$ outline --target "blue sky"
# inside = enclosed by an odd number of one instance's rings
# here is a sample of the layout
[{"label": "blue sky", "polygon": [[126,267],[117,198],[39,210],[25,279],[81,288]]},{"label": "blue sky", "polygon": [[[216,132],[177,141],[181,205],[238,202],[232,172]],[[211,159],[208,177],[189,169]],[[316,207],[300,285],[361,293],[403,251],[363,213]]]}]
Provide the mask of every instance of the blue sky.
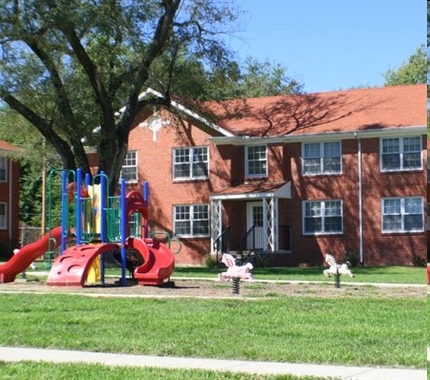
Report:
[{"label": "blue sky", "polygon": [[240,28],[244,31],[234,33],[238,38],[233,38],[228,42],[232,48],[238,52],[241,59],[250,56],[259,60],[279,63],[287,68],[287,74],[304,82],[306,92],[316,92],[336,90],[362,86],[382,86],[384,81],[382,74],[389,69],[396,69],[412,55],[421,44],[426,44],[426,0],[236,0],[238,7],[247,13]]}]

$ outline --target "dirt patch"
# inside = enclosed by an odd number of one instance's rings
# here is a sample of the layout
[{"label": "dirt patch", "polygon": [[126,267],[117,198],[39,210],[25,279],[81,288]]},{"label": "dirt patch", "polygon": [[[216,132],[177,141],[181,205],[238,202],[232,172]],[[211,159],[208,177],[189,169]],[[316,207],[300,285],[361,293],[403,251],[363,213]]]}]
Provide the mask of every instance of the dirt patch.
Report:
[{"label": "dirt patch", "polygon": [[66,287],[48,286],[36,279],[32,278],[27,281],[19,279],[12,283],[0,284],[0,293],[17,292],[31,292],[44,293],[48,292],[61,293],[71,293],[92,296],[98,296],[149,297],[190,297],[213,298],[267,298],[291,296],[296,297],[395,297],[421,298],[425,299],[427,291],[425,286],[404,286],[350,285],[343,285],[339,288],[335,287],[333,283],[277,283],[254,281],[256,282],[239,281],[239,294],[235,293],[231,282],[179,279],[174,279],[172,283],[161,286],[143,286],[134,284],[130,282],[125,286],[119,286],[117,279],[107,279],[105,286]]}]

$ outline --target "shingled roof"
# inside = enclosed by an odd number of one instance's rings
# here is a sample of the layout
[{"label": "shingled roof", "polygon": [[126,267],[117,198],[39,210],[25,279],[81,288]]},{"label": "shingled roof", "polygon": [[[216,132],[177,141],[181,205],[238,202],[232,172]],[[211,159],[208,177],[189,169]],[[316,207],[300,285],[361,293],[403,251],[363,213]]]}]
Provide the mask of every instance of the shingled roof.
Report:
[{"label": "shingled roof", "polygon": [[266,137],[358,131],[393,128],[398,127],[422,127],[427,125],[427,84],[417,85],[395,86],[309,94],[253,98],[241,101],[236,100],[217,105],[214,112],[219,115],[218,124],[239,136],[260,137]]},{"label": "shingled roof", "polygon": [[5,141],[1,140],[0,141],[0,151],[17,152],[21,151],[21,149]]}]

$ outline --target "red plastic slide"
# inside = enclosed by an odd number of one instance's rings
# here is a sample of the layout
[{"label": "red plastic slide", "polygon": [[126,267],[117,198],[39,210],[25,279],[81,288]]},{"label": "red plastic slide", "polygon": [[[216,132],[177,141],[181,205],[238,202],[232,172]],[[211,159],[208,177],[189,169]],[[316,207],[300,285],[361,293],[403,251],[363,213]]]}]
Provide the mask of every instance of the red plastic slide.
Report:
[{"label": "red plastic slide", "polygon": [[173,254],[167,246],[156,240],[150,239],[130,238],[128,241],[128,247],[136,250],[141,254],[144,259],[144,264],[134,269],[134,277],[140,285],[162,285],[166,279],[170,277],[174,270],[175,258]]},{"label": "red plastic slide", "polygon": [[16,275],[24,271],[34,261],[48,251],[56,249],[61,243],[61,227],[57,227],[45,235],[40,240],[22,247],[18,253],[11,257],[9,261],[0,266],[0,283],[14,282]]},{"label": "red plastic slide", "polygon": [[109,243],[107,244],[93,244],[69,247],[61,256],[56,258],[50,272],[46,284],[52,286],[84,286],[90,268],[95,258],[102,253],[118,249],[118,245]]}]

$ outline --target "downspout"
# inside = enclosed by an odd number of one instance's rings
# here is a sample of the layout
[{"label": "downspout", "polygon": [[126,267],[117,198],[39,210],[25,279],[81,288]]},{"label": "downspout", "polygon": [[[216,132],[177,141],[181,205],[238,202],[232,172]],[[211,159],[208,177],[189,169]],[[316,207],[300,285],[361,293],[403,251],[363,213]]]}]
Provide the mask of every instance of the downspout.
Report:
[{"label": "downspout", "polygon": [[12,161],[11,159],[7,159],[7,160],[9,164],[8,176],[9,190],[8,215],[8,238],[9,242],[12,242],[12,235],[13,229],[12,220],[13,222],[12,216],[14,200],[13,197],[13,176],[12,172],[13,168]]},{"label": "downspout", "polygon": [[364,264],[363,241],[363,215],[362,192],[362,159],[361,142],[360,138],[358,138],[356,133],[353,134],[357,140],[358,160],[358,189],[359,195],[358,193],[359,201],[359,261],[362,266]]}]

